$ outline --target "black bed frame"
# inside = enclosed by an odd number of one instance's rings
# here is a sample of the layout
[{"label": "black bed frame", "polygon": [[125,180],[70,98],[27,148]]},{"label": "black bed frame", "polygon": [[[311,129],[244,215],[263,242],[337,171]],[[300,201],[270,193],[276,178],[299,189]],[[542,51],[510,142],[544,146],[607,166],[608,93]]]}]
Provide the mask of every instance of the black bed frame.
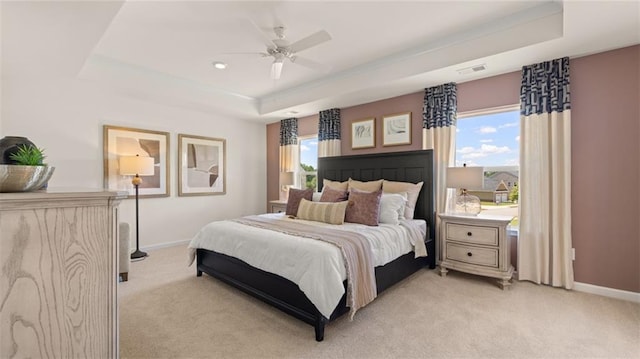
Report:
[{"label": "black bed frame", "polygon": [[[429,232],[426,241],[428,257],[414,258],[414,253],[410,252],[383,266],[375,268],[377,291],[381,292],[427,265],[431,270],[436,266],[435,234],[435,209],[433,173],[433,155],[432,150],[417,151],[319,158],[317,176],[320,191],[325,179],[344,181],[350,178],[362,181],[376,180],[383,178],[388,180],[415,183],[424,182],[416,207],[414,218],[426,219]],[[238,259],[219,253],[202,249],[197,249],[197,277],[204,272],[229,284],[305,322],[314,326],[316,341],[323,341],[325,324],[348,311],[345,294],[329,318],[324,317],[309,300],[296,284],[282,277],[256,268]],[[346,294],[346,280],[344,284]]]}]

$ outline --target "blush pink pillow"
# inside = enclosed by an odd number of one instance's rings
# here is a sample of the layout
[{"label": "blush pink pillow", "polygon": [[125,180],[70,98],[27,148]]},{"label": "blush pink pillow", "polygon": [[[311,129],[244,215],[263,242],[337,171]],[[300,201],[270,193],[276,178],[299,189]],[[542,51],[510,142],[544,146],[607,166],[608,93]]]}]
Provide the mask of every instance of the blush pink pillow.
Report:
[{"label": "blush pink pillow", "polygon": [[346,191],[333,189],[330,187],[325,187],[322,192],[321,199],[320,197],[320,202],[337,202],[346,201],[348,198],[348,192]]},{"label": "blush pink pillow", "polygon": [[359,189],[352,188],[349,193],[348,205],[346,211],[345,218],[345,222],[359,223],[371,226],[378,226],[380,205],[380,201],[382,193],[381,189],[377,191],[373,192],[360,191]]},{"label": "blush pink pillow", "polygon": [[313,189],[307,189],[303,190],[291,188],[289,192],[286,210],[286,215],[297,216],[298,209],[301,199],[305,199],[311,202],[313,194]]}]

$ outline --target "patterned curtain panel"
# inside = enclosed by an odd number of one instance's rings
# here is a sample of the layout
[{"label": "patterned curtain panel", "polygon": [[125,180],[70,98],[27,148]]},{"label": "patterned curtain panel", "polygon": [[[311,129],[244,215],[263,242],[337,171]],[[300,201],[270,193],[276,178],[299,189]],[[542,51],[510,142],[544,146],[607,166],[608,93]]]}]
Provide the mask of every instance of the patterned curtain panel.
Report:
[{"label": "patterned curtain panel", "polygon": [[[446,168],[454,165],[455,153],[455,143],[457,112],[457,86],[454,82],[425,89],[423,112],[423,149],[433,149],[434,155],[436,198],[436,213],[443,213],[447,211],[447,206],[452,204],[455,194],[455,190],[446,188]],[[440,226],[440,220],[436,215],[436,238],[439,238]],[[438,253],[439,258],[441,253]]]},{"label": "patterned curtain panel", "polygon": [[520,279],[572,289],[574,281],[573,274],[571,224],[571,129],[569,75],[569,57],[522,67],[521,101],[520,202],[519,208],[518,275]]},{"label": "patterned curtain panel", "polygon": [[340,109],[335,108],[333,109],[326,110],[319,112],[319,123],[318,138],[319,142],[318,147],[318,157],[339,156],[341,155],[341,132]]},{"label": "patterned curtain panel", "polygon": [[[457,86],[454,82],[445,84],[425,89],[424,103],[423,108],[423,128],[428,129],[440,127],[445,127],[456,126],[457,118]],[[423,137],[423,149],[424,147],[424,135]]]},{"label": "patterned curtain panel", "polygon": [[280,168],[280,172],[298,172],[300,163],[299,159],[298,140],[298,118],[290,118],[288,119],[281,120],[280,125],[280,146],[279,150]]}]

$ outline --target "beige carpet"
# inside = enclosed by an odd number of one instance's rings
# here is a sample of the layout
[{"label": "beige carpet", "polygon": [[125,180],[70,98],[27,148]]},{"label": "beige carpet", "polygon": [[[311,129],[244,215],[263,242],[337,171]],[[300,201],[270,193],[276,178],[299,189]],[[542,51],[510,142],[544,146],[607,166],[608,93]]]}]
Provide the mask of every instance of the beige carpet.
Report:
[{"label": "beige carpet", "polygon": [[315,342],[312,327],[206,275],[195,277],[195,267],[186,267],[186,245],[152,251],[147,259],[132,264],[128,282],[119,284],[120,310],[120,352],[122,358],[432,358],[579,358],[592,357],[621,358],[640,358],[640,305],[599,296],[536,285],[526,282],[515,282],[510,290],[502,291],[489,279],[453,272],[443,279],[434,271],[420,271],[379,296],[374,302],[358,312],[352,322],[345,316],[326,326],[324,342]]}]

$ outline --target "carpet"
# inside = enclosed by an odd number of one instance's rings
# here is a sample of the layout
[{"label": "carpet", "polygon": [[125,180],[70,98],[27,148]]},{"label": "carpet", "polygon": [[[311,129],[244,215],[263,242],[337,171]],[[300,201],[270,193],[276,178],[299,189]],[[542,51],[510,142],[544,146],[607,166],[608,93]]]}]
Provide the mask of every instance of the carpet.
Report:
[{"label": "carpet", "polygon": [[493,358],[582,358],[589,357],[612,358],[640,358],[640,304],[583,293],[535,285],[527,282],[515,282],[510,290],[501,291],[491,279],[450,271],[447,277],[440,277],[435,270],[422,270],[381,294],[376,300],[358,312],[352,322],[344,316],[326,326],[324,342],[315,342],[313,327],[207,275],[196,277],[194,267],[186,267],[186,246],[179,246],[153,251],[145,261],[132,263],[129,282],[120,283],[120,353],[122,358]]}]

